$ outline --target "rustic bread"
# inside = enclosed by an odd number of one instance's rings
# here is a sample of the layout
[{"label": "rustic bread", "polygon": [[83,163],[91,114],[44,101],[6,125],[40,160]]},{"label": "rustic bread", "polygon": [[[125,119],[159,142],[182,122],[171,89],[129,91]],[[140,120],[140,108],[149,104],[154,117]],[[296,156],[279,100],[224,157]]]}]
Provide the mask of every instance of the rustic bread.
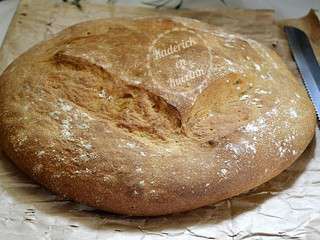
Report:
[{"label": "rustic bread", "polygon": [[194,20],[183,18],[149,18],[95,20],[75,25],[64,30],[51,39],[35,46],[13,62],[0,77],[0,137],[2,149],[22,171],[47,188],[58,194],[103,210],[130,215],[158,215],[194,209],[242,193],[267,181],[285,169],[299,157],[313,137],[315,126],[314,110],[304,89],[275,52],[254,41],[238,35],[226,33],[222,30]]}]

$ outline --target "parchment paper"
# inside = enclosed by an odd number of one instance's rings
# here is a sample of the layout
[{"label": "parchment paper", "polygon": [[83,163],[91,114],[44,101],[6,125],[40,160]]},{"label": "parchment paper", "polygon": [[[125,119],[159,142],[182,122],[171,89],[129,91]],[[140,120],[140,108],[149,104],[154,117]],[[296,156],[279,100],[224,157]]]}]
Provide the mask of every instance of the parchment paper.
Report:
[{"label": "parchment paper", "polygon": [[[320,147],[316,140],[320,137],[317,129],[317,135],[306,151],[292,166],[277,177],[261,186],[237,197],[223,201],[217,204],[205,207],[184,213],[161,217],[145,218],[135,218],[116,215],[100,211],[57,197],[33,182],[19,171],[6,157],[0,154],[0,239],[10,240],[19,239],[29,240],[44,239],[131,239],[220,239],[233,240],[248,239],[252,240],[265,239],[298,239],[315,240],[320,239]],[[200,19],[214,25],[223,26],[230,31],[241,33],[259,41],[275,49],[287,63],[294,73],[298,75],[295,65],[290,55],[285,37],[281,29],[274,20],[272,11],[266,10],[253,11],[251,10],[211,9],[204,11],[173,10],[159,11],[143,8],[130,8],[84,3],[82,12],[75,7],[60,1],[30,0],[22,0],[11,25],[0,53],[0,73],[17,56],[34,44],[49,37],[67,26],[84,20],[115,16],[140,16],[160,14],[172,14]],[[306,18],[282,23],[297,25],[306,30],[311,37],[318,53],[319,35],[316,14],[312,11]]]}]

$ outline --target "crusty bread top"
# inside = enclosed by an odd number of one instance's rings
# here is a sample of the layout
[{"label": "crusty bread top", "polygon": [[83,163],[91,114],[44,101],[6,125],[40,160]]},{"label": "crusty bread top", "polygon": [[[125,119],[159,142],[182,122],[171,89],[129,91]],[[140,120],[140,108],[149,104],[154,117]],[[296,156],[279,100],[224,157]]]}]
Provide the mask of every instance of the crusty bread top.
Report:
[{"label": "crusty bread top", "polygon": [[[221,200],[248,190],[270,179],[288,167],[304,150],[314,135],[315,121],[313,108],[302,86],[275,53],[257,42],[239,35],[226,33],[222,30],[194,20],[183,18],[108,19],[86,22],[67,28],[52,39],[37,45],[14,61],[0,77],[0,138],[3,149],[16,165],[38,182],[59,194],[104,210],[133,215],[157,215],[188,210]],[[202,68],[199,75],[186,77],[191,69],[195,72]],[[181,42],[189,40],[189,48]],[[160,50],[168,50],[160,55]]]}]

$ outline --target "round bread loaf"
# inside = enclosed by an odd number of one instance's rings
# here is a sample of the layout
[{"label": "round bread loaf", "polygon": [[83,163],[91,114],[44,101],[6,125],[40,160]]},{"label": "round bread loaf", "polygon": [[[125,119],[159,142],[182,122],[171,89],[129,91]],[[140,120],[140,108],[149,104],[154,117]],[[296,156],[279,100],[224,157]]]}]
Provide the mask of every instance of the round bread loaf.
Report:
[{"label": "round bread loaf", "polygon": [[2,75],[0,81],[0,136],[2,149],[19,168],[43,186],[58,194],[103,210],[130,215],[161,215],[193,209],[234,196],[260,185],[277,175],[295,161],[313,138],[315,126],[315,115],[313,107],[301,83],[296,79],[276,53],[260,44],[239,35],[226,33],[220,29],[194,20],[183,18],[149,18],[97,20],[78,24],[64,30],[51,39],[35,46],[15,60]]}]

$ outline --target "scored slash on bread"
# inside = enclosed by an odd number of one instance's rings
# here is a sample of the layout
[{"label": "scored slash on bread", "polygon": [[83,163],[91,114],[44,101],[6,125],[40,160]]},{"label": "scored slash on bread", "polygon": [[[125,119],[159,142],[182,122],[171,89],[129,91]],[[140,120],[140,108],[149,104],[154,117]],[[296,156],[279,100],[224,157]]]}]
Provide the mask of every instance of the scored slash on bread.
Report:
[{"label": "scored slash on bread", "polygon": [[[304,89],[275,52],[252,40],[194,20],[183,18],[113,18],[80,23],[64,30],[51,39],[37,45],[16,59],[0,77],[0,139],[3,150],[19,168],[40,184],[58,194],[103,210],[130,215],[160,215],[190,210],[234,196],[260,185],[277,175],[295,161],[313,138],[315,125],[314,110]],[[154,47],[165,49],[195,33],[205,40],[162,59],[148,58],[150,46],[158,36],[173,29],[183,29],[171,33],[158,41]],[[198,76],[178,86],[169,84],[168,79],[182,76],[195,68],[199,66],[210,66],[208,74]],[[176,67],[175,61],[185,59],[188,64],[182,68]],[[148,73],[147,66],[151,66],[152,74]]]}]

